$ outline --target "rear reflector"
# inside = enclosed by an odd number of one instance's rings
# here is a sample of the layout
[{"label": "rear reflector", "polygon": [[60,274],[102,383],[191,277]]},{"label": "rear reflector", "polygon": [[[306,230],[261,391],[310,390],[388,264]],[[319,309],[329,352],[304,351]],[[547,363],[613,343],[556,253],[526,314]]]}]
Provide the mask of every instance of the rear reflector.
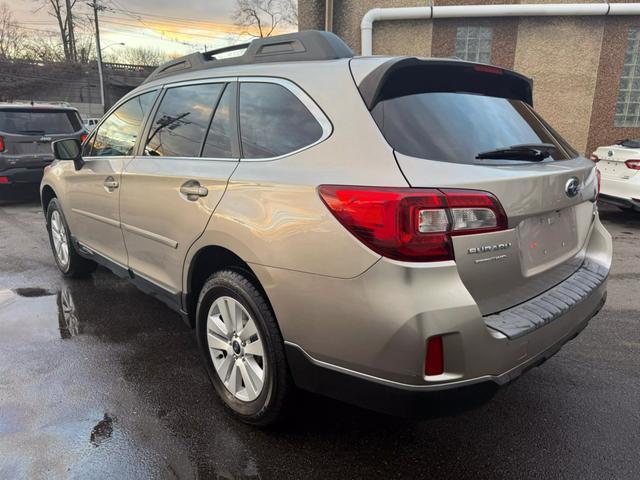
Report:
[{"label": "rear reflector", "polygon": [[439,375],[444,373],[443,343],[441,336],[435,336],[429,338],[426,343],[425,375],[428,376]]},{"label": "rear reflector", "polygon": [[626,161],[625,162],[625,166],[626,164],[627,168],[635,170],[640,170],[640,160],[636,159],[631,159]]},{"label": "rear reflector", "polygon": [[0,184],[8,184],[9,182],[9,181],[8,177],[4,176],[0,176]]},{"label": "rear reflector", "polygon": [[452,236],[498,231],[507,229],[507,217],[497,199],[488,192],[471,190],[394,188],[323,185],[318,188],[321,198],[340,223],[362,242],[380,255],[397,260],[423,262],[453,260]]}]

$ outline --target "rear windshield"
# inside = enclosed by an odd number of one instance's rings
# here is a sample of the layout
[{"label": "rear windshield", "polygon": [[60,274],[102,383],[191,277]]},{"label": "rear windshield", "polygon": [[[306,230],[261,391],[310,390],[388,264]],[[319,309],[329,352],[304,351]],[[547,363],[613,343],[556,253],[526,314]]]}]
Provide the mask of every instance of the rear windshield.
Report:
[{"label": "rear windshield", "polygon": [[5,133],[29,135],[32,134],[72,134],[82,129],[77,114],[73,111],[47,110],[41,111],[25,109],[24,110],[12,109],[10,110],[0,110],[0,131]]},{"label": "rear windshield", "polygon": [[575,158],[578,154],[523,101],[474,94],[430,92],[399,97],[379,102],[372,111],[372,115],[390,145],[399,153],[426,159],[465,164],[477,163],[476,156],[482,152],[506,148],[515,145],[548,143],[556,145],[557,149],[553,150],[550,159],[557,160]]}]

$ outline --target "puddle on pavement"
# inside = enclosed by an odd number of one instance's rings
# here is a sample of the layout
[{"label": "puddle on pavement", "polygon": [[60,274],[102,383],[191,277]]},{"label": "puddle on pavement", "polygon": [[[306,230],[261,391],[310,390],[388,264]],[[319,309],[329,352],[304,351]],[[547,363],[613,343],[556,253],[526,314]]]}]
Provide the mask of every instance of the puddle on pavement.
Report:
[{"label": "puddle on pavement", "polygon": [[34,298],[54,295],[55,293],[43,288],[18,288],[13,290],[16,294],[22,297],[29,298]]},{"label": "puddle on pavement", "polygon": [[[0,324],[5,338],[15,337],[36,340],[44,338],[56,338],[69,339],[81,333],[81,325],[71,290],[65,288],[56,292],[42,288],[36,287],[34,288],[0,289]],[[52,317],[57,317],[57,326]]]},{"label": "puddle on pavement", "polygon": [[107,440],[110,439],[113,433],[113,426],[114,418],[107,413],[104,413],[104,418],[95,425],[92,430],[90,436],[90,443],[95,447],[97,447]]}]

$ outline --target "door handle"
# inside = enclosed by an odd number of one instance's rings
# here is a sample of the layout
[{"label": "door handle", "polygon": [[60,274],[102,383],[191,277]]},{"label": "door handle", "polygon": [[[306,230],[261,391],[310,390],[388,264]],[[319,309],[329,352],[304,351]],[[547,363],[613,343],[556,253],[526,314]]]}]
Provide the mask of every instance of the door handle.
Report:
[{"label": "door handle", "polygon": [[111,176],[110,176],[105,179],[105,180],[103,185],[108,192],[111,192],[119,187],[119,182],[116,180]]},{"label": "door handle", "polygon": [[189,180],[183,184],[180,188],[180,193],[186,196],[188,200],[193,201],[197,200],[201,197],[206,197],[208,194],[208,188],[201,186],[199,182],[195,180]]}]

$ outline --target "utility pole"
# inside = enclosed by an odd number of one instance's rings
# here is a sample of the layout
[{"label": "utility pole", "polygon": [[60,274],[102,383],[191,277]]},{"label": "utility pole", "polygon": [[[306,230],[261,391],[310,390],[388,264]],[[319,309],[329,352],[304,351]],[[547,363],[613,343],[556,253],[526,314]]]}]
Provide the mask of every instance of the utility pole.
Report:
[{"label": "utility pole", "polygon": [[101,104],[103,113],[105,109],[105,89],[103,73],[103,68],[101,47],[100,40],[99,25],[98,12],[103,10],[106,8],[103,6],[98,4],[96,0],[92,0],[92,3],[87,4],[93,9],[94,13],[94,19],[96,39],[96,45],[97,63],[99,79]]},{"label": "utility pole", "polygon": [[71,0],[65,0],[66,6],[66,15],[68,38],[69,52],[71,60],[75,63],[77,60],[77,54],[75,38],[74,29],[74,24],[73,20],[72,11]]}]

